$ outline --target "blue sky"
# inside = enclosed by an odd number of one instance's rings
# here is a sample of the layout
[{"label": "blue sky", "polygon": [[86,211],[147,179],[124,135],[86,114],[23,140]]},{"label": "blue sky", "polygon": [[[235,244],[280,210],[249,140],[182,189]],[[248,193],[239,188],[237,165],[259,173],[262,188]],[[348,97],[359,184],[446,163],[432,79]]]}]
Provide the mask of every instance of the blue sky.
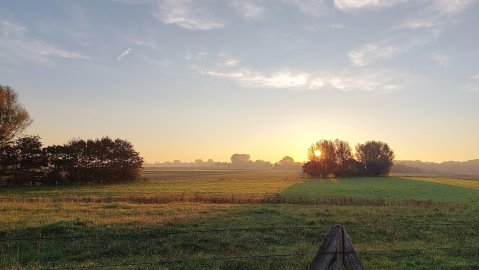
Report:
[{"label": "blue sky", "polygon": [[397,159],[418,159],[430,161],[479,159],[479,105],[479,36],[479,1],[467,0],[247,0],[242,1],[198,0],[114,0],[54,1],[0,0],[0,83],[14,87],[35,121],[27,133],[40,135],[45,144],[60,144],[77,137],[94,138],[106,135],[129,139],[149,162],[178,159],[189,161],[197,158],[227,160],[234,153],[250,153],[253,159],[276,161],[287,154],[304,161],[307,148],[317,140],[341,138],[353,144],[373,139],[386,141],[395,150]]}]

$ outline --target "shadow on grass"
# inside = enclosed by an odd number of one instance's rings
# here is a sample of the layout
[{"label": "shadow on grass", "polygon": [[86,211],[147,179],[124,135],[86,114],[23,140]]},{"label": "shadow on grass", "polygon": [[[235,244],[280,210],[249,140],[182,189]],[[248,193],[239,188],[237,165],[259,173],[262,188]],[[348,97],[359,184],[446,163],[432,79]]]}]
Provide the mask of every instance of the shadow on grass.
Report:
[{"label": "shadow on grass", "polygon": [[[333,224],[345,225],[366,269],[402,269],[419,268],[426,269],[464,268],[479,261],[479,250],[466,248],[477,246],[479,225],[474,223],[474,217],[479,216],[479,208],[471,206],[461,199],[459,203],[440,199],[448,194],[430,182],[426,186],[397,178],[341,179],[334,182],[312,180],[294,185],[278,194],[192,194],[180,193],[157,196],[124,196],[56,198],[32,198],[18,203],[33,204],[41,200],[46,203],[80,203],[93,206],[91,212],[99,205],[104,209],[118,209],[118,202],[126,204],[134,210],[149,204],[167,205],[172,202],[183,202],[189,204],[235,204],[230,209],[221,211],[212,210],[188,221],[179,221],[174,218],[164,225],[144,224],[140,221],[125,224],[101,225],[88,222],[79,212],[76,218],[44,224],[36,227],[31,226],[0,232],[0,269],[33,269],[57,267],[96,267],[101,266],[105,269],[139,268],[144,269],[307,269],[324,236]],[[257,257],[259,255],[288,255],[292,256]],[[416,199],[429,196],[436,196],[427,200]],[[396,200],[397,196],[403,196],[405,200]],[[451,249],[435,249],[439,247],[451,247]],[[467,197],[470,193],[460,193]]]}]

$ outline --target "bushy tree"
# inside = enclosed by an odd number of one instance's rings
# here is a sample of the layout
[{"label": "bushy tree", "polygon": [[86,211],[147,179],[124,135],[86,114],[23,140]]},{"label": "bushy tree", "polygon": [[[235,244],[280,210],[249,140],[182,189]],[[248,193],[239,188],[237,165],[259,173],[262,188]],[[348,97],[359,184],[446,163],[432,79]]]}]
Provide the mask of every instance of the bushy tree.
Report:
[{"label": "bushy tree", "polygon": [[61,175],[66,180],[70,182],[87,183],[108,183],[130,181],[138,179],[139,175],[138,173],[143,163],[143,158],[139,156],[139,153],[134,150],[133,146],[130,142],[119,139],[113,140],[107,136],[101,139],[91,140],[83,140],[79,139],[71,141],[62,147],[58,146],[50,147],[50,165],[55,169],[51,171],[53,175]]},{"label": "bushy tree", "polygon": [[369,141],[363,144],[358,144],[356,147],[356,157],[358,161],[363,164],[364,168],[365,174],[369,176],[382,176],[388,174],[393,164],[394,157],[394,153],[386,143],[378,141]]},{"label": "bushy tree", "polygon": [[327,177],[334,174],[337,168],[336,160],[337,160],[334,142],[329,140],[321,140],[312,145],[308,150],[308,155],[310,162],[305,164],[303,167],[304,172],[308,174],[313,177]]},{"label": "bushy tree", "polygon": [[13,142],[0,147],[0,184],[5,185],[47,184],[70,183],[111,183],[133,181],[139,179],[139,170],[142,166],[143,160],[135,150],[130,142],[119,139],[113,140],[107,137],[94,140],[73,140],[64,145],[55,145],[43,148],[39,136],[29,136],[18,139]]},{"label": "bushy tree", "polygon": [[47,164],[42,145],[38,136],[27,136],[18,139],[12,143],[3,146],[0,161],[4,180],[6,185],[18,185],[33,184],[41,181],[44,174],[44,170]]},{"label": "bushy tree", "polygon": [[238,154],[236,153],[232,155],[230,159],[231,159],[231,166],[237,168],[245,168],[250,167],[253,162],[250,159],[250,155],[248,154]]},{"label": "bushy tree", "polygon": [[335,141],[327,140],[321,140],[311,146],[308,150],[308,156],[310,160],[303,167],[303,171],[312,177],[330,177],[328,176],[343,177],[352,176],[356,174],[356,165],[353,158],[351,148],[347,142],[336,139]]},{"label": "bushy tree", "polygon": [[382,142],[372,141],[360,144],[356,148],[356,159],[354,159],[351,148],[347,142],[336,139],[335,141],[325,140],[319,141],[308,149],[308,153],[309,161],[303,165],[303,171],[310,176],[323,178],[332,176],[337,177],[368,176],[374,176],[387,175],[392,165],[392,161],[394,158],[394,154],[387,144]]},{"label": "bushy tree", "polygon": [[12,140],[23,131],[30,125],[32,121],[28,113],[21,104],[18,103],[18,98],[16,93],[11,87],[7,86],[0,85],[0,146],[6,144]]},{"label": "bushy tree", "polygon": [[301,168],[302,164],[303,163],[298,162],[295,162],[293,158],[289,156],[286,156],[281,159],[281,160],[274,164],[274,168],[277,169],[296,170]]}]

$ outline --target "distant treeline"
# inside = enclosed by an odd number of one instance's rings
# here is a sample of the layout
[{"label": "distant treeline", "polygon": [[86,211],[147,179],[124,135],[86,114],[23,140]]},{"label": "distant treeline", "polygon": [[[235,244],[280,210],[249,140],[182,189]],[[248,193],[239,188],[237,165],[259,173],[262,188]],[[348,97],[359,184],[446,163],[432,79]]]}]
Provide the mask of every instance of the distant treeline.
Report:
[{"label": "distant treeline", "polygon": [[231,162],[216,162],[211,159],[204,161],[201,159],[197,159],[193,162],[183,162],[179,160],[175,160],[172,162],[166,161],[168,162],[145,163],[144,167],[186,167],[211,168],[234,169],[269,169],[292,170],[301,170],[303,163],[301,162],[295,162],[293,158],[289,156],[285,156],[279,161],[275,163],[268,161],[260,160],[260,159],[253,161],[249,154],[239,154],[235,153],[230,158]]},{"label": "distant treeline", "polygon": [[388,175],[393,164],[394,153],[386,143],[378,141],[370,141],[356,146],[354,155],[348,142],[336,139],[335,141],[327,140],[321,140],[311,146],[308,151],[309,161],[303,165],[303,172],[314,178],[337,177],[379,176]]},{"label": "distant treeline", "polygon": [[139,170],[142,166],[143,160],[135,150],[129,141],[118,139],[114,140],[108,137],[94,140],[85,140],[79,139],[73,140],[63,145],[43,146],[38,136],[26,136],[0,146],[0,185],[13,185],[17,186],[28,185],[45,185],[75,183],[83,184],[88,183],[111,183],[133,181],[139,179]]},{"label": "distant treeline", "polygon": [[471,160],[462,162],[454,161],[449,161],[440,163],[430,162],[417,161],[399,160],[394,161],[394,165],[391,172],[398,173],[429,173],[436,174],[434,173],[443,174],[473,175],[479,176],[479,159],[474,159],[476,160]]}]

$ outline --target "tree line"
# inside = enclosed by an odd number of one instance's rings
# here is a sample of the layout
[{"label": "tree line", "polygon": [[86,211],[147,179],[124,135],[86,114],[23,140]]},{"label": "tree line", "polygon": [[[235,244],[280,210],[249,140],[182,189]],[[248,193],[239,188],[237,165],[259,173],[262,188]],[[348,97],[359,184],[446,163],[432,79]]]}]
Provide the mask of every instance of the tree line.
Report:
[{"label": "tree line", "polygon": [[368,141],[364,143],[356,145],[355,149],[356,151],[354,155],[348,142],[336,139],[337,140],[321,140],[311,146],[308,150],[308,155],[309,161],[303,165],[303,172],[314,178],[337,177],[381,176],[387,175],[392,167],[394,158],[394,153],[386,143],[379,141]]},{"label": "tree line", "polygon": [[118,139],[114,140],[108,137],[92,140],[85,140],[79,139],[73,140],[63,145],[55,145],[43,147],[39,136],[27,136],[18,139],[1,147],[0,152],[0,185],[12,185],[16,186],[29,185],[48,185],[77,183],[81,184],[94,183],[112,183],[134,181],[139,179],[139,170],[142,166],[143,160],[135,150],[129,141]]},{"label": "tree line", "polygon": [[143,165],[146,167],[178,167],[183,168],[187,167],[192,168],[210,168],[233,169],[246,169],[263,170],[267,169],[290,170],[301,170],[303,163],[294,161],[293,157],[285,156],[277,162],[273,163],[272,162],[259,159],[255,160],[252,160],[250,154],[241,154],[235,153],[230,158],[231,162],[225,162],[215,161],[212,159],[208,159],[206,162],[201,159],[197,159],[193,162],[183,162],[179,160],[175,160],[172,162],[167,161],[163,162],[147,163]]},{"label": "tree line", "polygon": [[32,121],[28,113],[18,102],[17,94],[12,88],[0,85],[0,185],[44,185],[74,183],[84,184],[89,183],[111,183],[133,181],[139,179],[139,170],[142,166],[143,159],[129,141],[118,139],[114,140],[108,137],[92,140],[75,139],[63,145],[55,145],[44,147],[39,136],[29,136],[19,137],[22,131],[30,125]]}]

